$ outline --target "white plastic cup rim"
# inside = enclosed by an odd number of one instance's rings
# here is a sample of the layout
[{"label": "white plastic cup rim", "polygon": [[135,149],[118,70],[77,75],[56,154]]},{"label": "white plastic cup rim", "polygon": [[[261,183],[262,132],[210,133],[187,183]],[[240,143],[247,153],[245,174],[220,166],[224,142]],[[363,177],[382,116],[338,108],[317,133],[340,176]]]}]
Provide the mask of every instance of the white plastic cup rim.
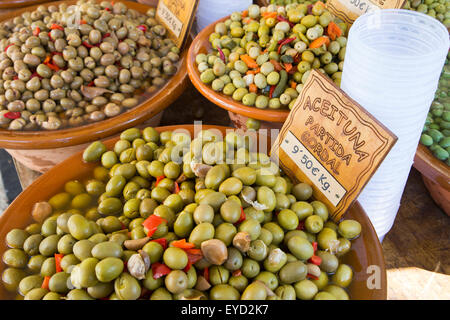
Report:
[{"label": "white plastic cup rim", "polygon": [[[349,41],[356,41],[365,54],[376,56],[381,56],[401,61],[403,63],[407,63],[407,61],[413,61],[417,63],[417,61],[434,61],[435,57],[440,57],[443,51],[447,51],[449,47],[448,31],[442,23],[431,17],[419,12],[401,9],[384,9],[367,13],[357,18],[353,24],[349,34]],[[406,56],[402,55],[400,59],[398,55],[385,52],[380,52],[368,45],[359,39],[358,33],[364,31],[366,35],[368,30],[361,30],[368,26],[370,21],[374,21],[376,17],[381,26],[385,26],[387,20],[395,19],[397,25],[408,24],[410,21],[404,21],[403,18],[408,19],[420,20],[424,22],[419,26],[423,26],[425,31],[429,29],[438,42],[443,47],[437,48],[432,48],[426,53],[419,53]],[[419,23],[415,26],[418,27]],[[442,41],[438,40],[437,39],[442,39]]]}]

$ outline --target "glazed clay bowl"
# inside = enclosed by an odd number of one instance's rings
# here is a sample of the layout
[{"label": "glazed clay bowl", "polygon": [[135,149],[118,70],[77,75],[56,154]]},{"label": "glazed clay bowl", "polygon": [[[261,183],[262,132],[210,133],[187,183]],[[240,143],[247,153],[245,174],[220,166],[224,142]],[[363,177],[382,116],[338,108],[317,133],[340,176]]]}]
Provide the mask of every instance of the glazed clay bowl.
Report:
[{"label": "glazed clay bowl", "polygon": [[[354,279],[349,288],[349,294],[352,299],[375,299],[382,300],[387,298],[386,269],[381,246],[373,227],[361,206],[356,202],[347,212],[345,218],[358,220],[362,226],[362,233],[357,239],[352,241],[351,251],[343,258],[343,262],[351,266],[354,272]],[[25,228],[31,221],[31,211],[33,204],[39,201],[46,200],[64,188],[64,184],[70,180],[81,180],[90,177],[93,169],[98,163],[83,163],[82,158],[82,151],[73,155],[38,178],[16,198],[14,202],[9,206],[0,218],[0,257],[6,250],[5,236],[12,228]],[[185,129],[193,136],[194,130],[194,125],[180,125],[176,126],[159,127],[155,129],[160,132],[168,130]],[[0,285],[0,299],[13,299],[15,295],[8,292]],[[203,126],[203,129],[219,129],[223,134],[228,130],[232,130],[233,128],[214,126]],[[108,149],[112,149],[117,138],[104,141]],[[6,266],[0,262],[0,274]],[[260,139],[269,139],[265,136],[260,136]]]},{"label": "glazed clay bowl", "polygon": [[430,150],[421,144],[419,144],[414,161],[414,167],[421,173],[424,183],[433,199],[441,208],[446,214],[450,216],[450,168],[445,163],[434,157]]},{"label": "glazed clay bowl", "polygon": [[228,110],[230,118],[236,127],[246,130],[245,122],[248,117],[262,121],[261,127],[269,129],[274,128],[281,128],[289,113],[287,109],[280,110],[266,109],[260,109],[250,106],[246,106],[241,103],[234,100],[229,96],[214,91],[211,86],[203,83],[200,79],[200,73],[197,68],[195,60],[198,53],[207,53],[211,50],[211,46],[208,40],[210,34],[214,32],[215,25],[228,19],[230,17],[224,17],[203,29],[194,39],[188,51],[187,64],[188,75],[191,81],[200,93],[213,103],[222,108]]},{"label": "glazed clay bowl", "polygon": [[[53,131],[13,131],[0,129],[0,148],[4,148],[18,161],[34,171],[44,172],[73,154],[85,148],[87,144],[95,140],[113,136],[128,128],[142,124],[153,126],[159,126],[163,110],[178,98],[188,85],[187,75],[187,49],[180,56],[177,73],[172,76],[156,93],[142,92],[142,102],[135,107],[114,117],[82,126]],[[144,13],[150,8],[146,5],[128,1],[121,1],[128,7]],[[34,10],[37,6],[20,9],[11,14],[0,16],[0,22],[27,11]],[[42,4],[43,6],[60,5],[61,1]],[[76,0],[65,1],[66,4],[75,4]],[[155,7],[158,0],[153,0]]]},{"label": "glazed clay bowl", "polygon": [[2,0],[0,3],[0,9],[8,9],[19,8],[41,4],[46,2],[50,2],[50,0]]}]

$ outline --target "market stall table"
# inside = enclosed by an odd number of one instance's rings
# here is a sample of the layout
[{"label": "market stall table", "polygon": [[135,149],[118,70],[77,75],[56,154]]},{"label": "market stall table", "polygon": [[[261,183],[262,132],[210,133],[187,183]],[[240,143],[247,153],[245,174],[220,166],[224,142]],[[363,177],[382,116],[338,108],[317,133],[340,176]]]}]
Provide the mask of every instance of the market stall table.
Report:
[{"label": "market stall table", "polygon": [[[447,252],[450,248],[450,237],[448,231],[450,227],[450,218],[433,201],[423,183],[418,171],[412,168],[402,199],[401,206],[394,225],[383,241],[383,245],[388,281],[388,299],[450,299],[450,256]],[[180,98],[167,109],[160,125],[169,125],[191,123],[197,120],[202,120],[204,124],[231,125],[226,111],[217,107],[207,100],[190,85]],[[22,186],[24,189],[40,175],[16,162],[17,171]]]}]

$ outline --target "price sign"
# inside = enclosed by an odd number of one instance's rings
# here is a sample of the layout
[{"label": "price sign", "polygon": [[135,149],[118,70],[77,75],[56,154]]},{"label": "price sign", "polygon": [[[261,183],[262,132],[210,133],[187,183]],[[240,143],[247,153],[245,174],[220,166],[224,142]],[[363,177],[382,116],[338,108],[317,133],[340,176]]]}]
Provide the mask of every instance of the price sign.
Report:
[{"label": "price sign", "polygon": [[405,0],[328,0],[326,3],[326,7],[335,15],[347,23],[351,24],[360,16],[368,12],[381,9],[391,9],[402,8],[404,4]]},{"label": "price sign", "polygon": [[192,26],[195,16],[195,14],[199,0],[159,0],[156,14],[156,18],[168,29],[170,37],[176,43],[177,47],[181,49],[184,44]]},{"label": "price sign", "polygon": [[318,71],[313,70],[304,86],[278,136],[271,150],[271,156],[274,161],[278,161],[281,168],[296,182],[306,182],[313,186],[313,196],[326,204],[333,219],[338,221],[357,197],[376,170],[396,141],[397,137],[373,117],[361,106],[350,98],[327,77]]}]

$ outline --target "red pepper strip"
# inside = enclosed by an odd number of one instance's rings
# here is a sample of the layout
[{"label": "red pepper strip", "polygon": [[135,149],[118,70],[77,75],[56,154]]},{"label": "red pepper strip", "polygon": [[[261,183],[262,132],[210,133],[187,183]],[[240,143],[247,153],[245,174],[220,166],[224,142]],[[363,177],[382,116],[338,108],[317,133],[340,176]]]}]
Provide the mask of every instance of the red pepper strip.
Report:
[{"label": "red pepper strip", "polygon": [[18,76],[14,76],[13,79],[14,80],[18,80],[19,79]]},{"label": "red pepper strip", "polygon": [[322,259],[318,256],[314,255],[307,261],[310,263],[314,264],[318,266],[322,263]]},{"label": "red pepper strip", "polygon": [[12,119],[16,119],[20,118],[21,114],[20,112],[15,112],[9,111],[11,112],[8,112],[3,115],[5,118]]},{"label": "red pepper strip", "polygon": [[275,70],[279,72],[279,70],[280,72],[283,68],[279,62],[273,59],[270,60],[270,61],[274,66]]},{"label": "red pepper strip", "polygon": [[307,6],[308,14],[311,15],[312,13],[313,4],[311,4]]},{"label": "red pepper strip", "polygon": [[237,225],[244,221],[246,218],[246,216],[243,208],[241,206],[241,214],[239,220],[235,223],[233,224],[236,225]]},{"label": "red pepper strip", "polygon": [[299,230],[304,230],[305,228],[305,223],[304,221],[300,221],[296,229]]},{"label": "red pepper strip", "polygon": [[109,33],[107,33],[103,35],[102,38],[103,39],[104,39],[111,36],[111,34]]},{"label": "red pepper strip", "polygon": [[40,32],[41,31],[39,27],[36,27],[33,31],[33,35],[36,36],[38,36]]},{"label": "red pepper strip", "polygon": [[174,193],[177,194],[180,192],[180,188],[178,183],[176,182],[175,181],[174,186],[175,184]]},{"label": "red pepper strip", "polygon": [[30,78],[37,77],[40,79],[42,79],[42,78],[37,72],[33,72],[31,76],[30,77]]},{"label": "red pepper strip", "polygon": [[207,267],[205,267],[203,271],[203,276],[209,283],[209,268]]},{"label": "red pepper strip", "polygon": [[121,230],[127,229],[126,225],[122,222],[120,222],[121,224]]},{"label": "red pepper strip", "polygon": [[53,55],[59,55],[61,56],[64,55],[60,52],[54,51],[50,53]]},{"label": "red pepper strip", "polygon": [[59,67],[53,64],[49,63],[45,64],[51,69],[55,71],[59,71],[60,69]]},{"label": "red pepper strip", "polygon": [[314,253],[317,251],[318,247],[318,243],[314,241],[313,243],[312,241],[313,250],[314,248]]},{"label": "red pepper strip", "polygon": [[174,248],[175,247],[183,249],[190,249],[195,248],[195,244],[187,242],[186,243],[186,239],[183,238],[183,239],[171,242],[171,244]]},{"label": "red pepper strip", "polygon": [[6,52],[8,48],[16,44],[9,44],[9,45],[5,47],[4,52]]},{"label": "red pepper strip", "polygon": [[140,25],[136,27],[144,32],[148,31],[147,30],[147,26],[143,25]]},{"label": "red pepper strip", "polygon": [[269,94],[269,98],[272,98],[273,92],[274,91],[276,86],[274,85],[273,84],[270,88]]},{"label": "red pepper strip", "polygon": [[220,56],[220,58],[225,64],[226,62],[226,58],[224,53],[221,48],[217,47],[219,48],[217,48]]},{"label": "red pepper strip", "polygon": [[164,251],[167,247],[167,242],[166,238],[158,238],[160,239],[155,239],[151,240],[151,242],[155,242],[160,244],[163,247]]},{"label": "red pepper strip", "polygon": [[54,40],[51,36],[51,32],[48,32],[48,34],[50,41],[54,42]]},{"label": "red pepper strip", "polygon": [[95,46],[93,45],[92,45],[85,41],[84,42],[83,40],[82,45],[88,48],[92,48]]},{"label": "red pepper strip", "polygon": [[292,29],[295,25],[295,24],[289,21],[287,18],[280,15],[278,15],[277,18],[278,21],[281,21],[288,22],[289,25]]},{"label": "red pepper strip", "polygon": [[164,264],[159,262],[154,262],[151,266],[154,280],[155,279],[157,279],[170,273],[171,271],[171,269]]},{"label": "red pepper strip", "polygon": [[127,272],[128,271],[127,266],[127,261],[123,261],[124,266],[124,270],[122,271]]},{"label": "red pepper strip", "polygon": [[87,21],[83,19],[81,19],[80,22],[80,24],[87,24]]},{"label": "red pepper strip", "polygon": [[52,30],[58,29],[64,31],[64,27],[61,26],[57,24],[52,24],[50,28]]},{"label": "red pepper strip", "polygon": [[166,220],[156,215],[150,215],[143,223],[142,221],[142,225],[148,230],[147,236],[150,237],[152,236],[157,229],[159,225],[163,223],[164,222],[168,223],[167,222]]},{"label": "red pepper strip", "polygon": [[235,270],[232,274],[232,276],[236,277],[241,275],[242,273],[243,272],[239,269],[237,270]]},{"label": "red pepper strip", "polygon": [[55,262],[56,272],[59,273],[57,272],[62,272],[63,270],[61,266],[61,261],[64,256],[63,254],[55,254],[57,253],[54,254]]},{"label": "red pepper strip", "polygon": [[294,57],[294,64],[298,64],[301,60],[301,56],[300,53],[297,53]]},{"label": "red pepper strip", "polygon": [[52,55],[47,55],[44,61],[43,60],[43,64],[46,64],[50,62],[51,56]]},{"label": "red pepper strip", "polygon": [[49,282],[51,277],[49,276],[45,276],[42,284],[41,287],[42,288],[49,290]]},{"label": "red pepper strip", "polygon": [[318,280],[319,278],[313,275],[309,274],[307,274],[307,277],[313,279],[314,280]]},{"label": "red pepper strip", "polygon": [[166,177],[163,175],[158,177],[157,178],[156,183],[155,184],[155,188],[159,183],[160,182]]},{"label": "red pepper strip", "polygon": [[278,54],[280,54],[281,50],[282,47],[287,44],[297,39],[294,37],[291,38],[289,38],[282,40],[282,41],[279,46],[278,49]]},{"label": "red pepper strip", "polygon": [[107,8],[104,9],[109,12],[111,11],[111,9]]},{"label": "red pepper strip", "polygon": [[201,260],[203,257],[202,253],[200,249],[186,249],[183,251],[185,251],[188,257],[188,262],[185,268],[184,269],[185,272],[189,271],[192,265]]},{"label": "red pepper strip", "polygon": [[94,81],[91,81],[87,86],[91,87],[92,86],[94,85]]}]

